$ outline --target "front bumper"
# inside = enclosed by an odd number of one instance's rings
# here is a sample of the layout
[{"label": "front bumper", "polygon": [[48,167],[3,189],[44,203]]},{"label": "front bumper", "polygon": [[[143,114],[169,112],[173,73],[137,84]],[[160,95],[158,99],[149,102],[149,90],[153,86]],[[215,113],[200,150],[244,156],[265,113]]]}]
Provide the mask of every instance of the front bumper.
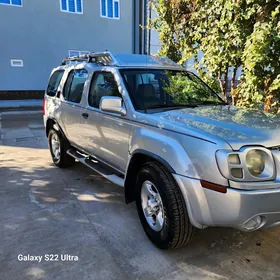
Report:
[{"label": "front bumper", "polygon": [[234,227],[243,230],[247,230],[245,224],[253,218],[259,216],[262,218],[262,224],[257,228],[266,228],[280,225],[280,189],[272,189],[248,191],[244,190],[239,190],[231,188],[227,188],[227,193],[222,193],[207,189],[201,186],[200,180],[189,178],[175,174],[173,175],[181,190],[185,199],[187,206],[190,220],[195,227],[203,228],[210,226]]}]

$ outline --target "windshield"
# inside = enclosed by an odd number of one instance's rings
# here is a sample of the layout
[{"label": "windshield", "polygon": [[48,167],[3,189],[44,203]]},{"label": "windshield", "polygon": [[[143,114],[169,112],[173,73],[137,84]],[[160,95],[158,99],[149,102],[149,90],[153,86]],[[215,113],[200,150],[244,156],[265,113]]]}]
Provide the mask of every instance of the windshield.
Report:
[{"label": "windshield", "polygon": [[156,108],[188,107],[194,107],[205,104],[212,104],[217,105],[226,103],[221,98],[194,74],[186,71],[177,70],[155,69],[122,69],[120,71],[125,82],[128,91],[136,109],[141,110]]}]

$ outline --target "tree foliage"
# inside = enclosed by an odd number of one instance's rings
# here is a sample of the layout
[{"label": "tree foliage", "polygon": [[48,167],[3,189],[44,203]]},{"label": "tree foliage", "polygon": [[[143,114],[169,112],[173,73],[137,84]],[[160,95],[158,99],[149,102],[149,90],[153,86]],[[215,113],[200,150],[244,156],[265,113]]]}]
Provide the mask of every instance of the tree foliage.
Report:
[{"label": "tree foliage", "polygon": [[[194,61],[194,67],[202,78],[215,89],[220,91],[225,97],[227,92],[231,92],[232,102],[242,106],[264,105],[265,110],[278,110],[280,106],[280,6],[280,0],[159,0],[153,0],[152,4],[157,14],[157,18],[151,21],[149,25],[157,30],[162,45],[159,54],[166,56],[183,65],[192,57]],[[238,85],[235,83],[237,72],[240,66],[243,72]],[[198,57],[200,52],[204,54],[202,58]]]},{"label": "tree foliage", "polygon": [[198,78],[193,74],[189,73],[188,75],[180,73],[176,73],[171,72],[166,74],[167,81],[161,81],[164,85],[163,89],[165,93],[172,97],[172,104],[187,104],[191,105],[204,104],[221,104],[222,102],[212,90]]}]

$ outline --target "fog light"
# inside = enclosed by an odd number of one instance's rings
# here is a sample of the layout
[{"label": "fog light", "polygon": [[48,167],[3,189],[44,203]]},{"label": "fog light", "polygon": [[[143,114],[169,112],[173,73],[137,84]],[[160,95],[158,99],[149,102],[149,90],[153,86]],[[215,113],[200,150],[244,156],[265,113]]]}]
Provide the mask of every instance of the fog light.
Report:
[{"label": "fog light", "polygon": [[262,225],[263,221],[262,217],[261,216],[257,216],[253,218],[249,220],[249,221],[244,224],[244,229],[248,231],[256,230],[257,229]]},{"label": "fog light", "polygon": [[243,177],[243,169],[241,168],[232,168],[231,171],[232,178],[233,177],[242,179]]}]

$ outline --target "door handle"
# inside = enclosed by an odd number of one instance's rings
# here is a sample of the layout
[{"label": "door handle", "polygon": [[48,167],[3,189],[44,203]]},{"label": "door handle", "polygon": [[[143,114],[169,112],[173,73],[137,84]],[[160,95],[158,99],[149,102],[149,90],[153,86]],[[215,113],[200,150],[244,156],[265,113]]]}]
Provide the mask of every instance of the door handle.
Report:
[{"label": "door handle", "polygon": [[89,117],[88,113],[82,113],[83,118],[87,119]]}]

